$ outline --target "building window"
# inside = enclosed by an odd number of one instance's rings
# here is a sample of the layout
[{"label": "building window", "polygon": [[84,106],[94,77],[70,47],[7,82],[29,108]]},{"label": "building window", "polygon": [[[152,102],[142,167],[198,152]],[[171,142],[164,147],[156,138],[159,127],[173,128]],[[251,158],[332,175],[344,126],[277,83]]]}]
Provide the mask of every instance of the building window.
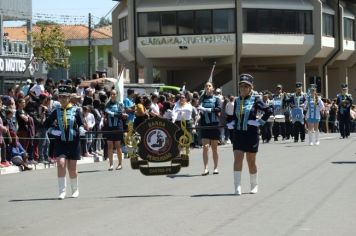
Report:
[{"label": "building window", "polygon": [[140,13],[139,16],[139,36],[156,36],[160,35],[160,13],[158,12],[152,12],[148,13]]},{"label": "building window", "polygon": [[176,12],[162,12],[161,15],[161,34],[164,35],[176,35],[177,33],[176,14]]},{"label": "building window", "polygon": [[120,42],[124,41],[128,39],[128,33],[127,28],[128,30],[127,23],[127,17],[125,17],[120,19],[119,20],[119,28],[120,36],[119,38]]},{"label": "building window", "polygon": [[334,15],[323,13],[323,36],[335,37],[334,36]]},{"label": "building window", "polygon": [[212,33],[212,15],[210,10],[200,10],[195,12],[195,33],[198,34],[208,34]]},{"label": "building window", "polygon": [[354,40],[354,21],[353,19],[345,18],[344,19],[344,36],[345,40]]},{"label": "building window", "polygon": [[235,18],[234,9],[220,9],[218,10],[213,10],[213,33],[231,33],[235,31]]},{"label": "building window", "polygon": [[139,36],[149,36],[172,35],[183,35],[194,34],[231,33],[235,32],[235,13],[234,9],[215,9],[213,10],[177,11],[178,12],[161,12],[139,13],[138,20]]},{"label": "building window", "polygon": [[244,25],[244,33],[261,33],[284,34],[312,34],[312,11],[290,10],[268,9],[243,9]]},{"label": "building window", "polygon": [[183,12],[178,12],[178,34],[184,35],[185,34],[194,34],[194,12],[192,11],[181,11]]}]

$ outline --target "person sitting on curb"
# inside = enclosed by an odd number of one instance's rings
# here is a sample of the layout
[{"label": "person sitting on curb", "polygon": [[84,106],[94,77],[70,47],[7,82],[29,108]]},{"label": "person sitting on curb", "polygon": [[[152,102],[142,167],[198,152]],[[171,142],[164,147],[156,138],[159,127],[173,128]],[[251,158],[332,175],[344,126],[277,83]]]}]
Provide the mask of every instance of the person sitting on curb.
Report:
[{"label": "person sitting on curb", "polygon": [[10,145],[11,161],[13,164],[20,167],[22,171],[31,170],[33,169],[30,167],[28,167],[28,155],[25,150],[20,143],[17,136],[15,132],[11,131],[10,132],[10,133],[12,141]]}]

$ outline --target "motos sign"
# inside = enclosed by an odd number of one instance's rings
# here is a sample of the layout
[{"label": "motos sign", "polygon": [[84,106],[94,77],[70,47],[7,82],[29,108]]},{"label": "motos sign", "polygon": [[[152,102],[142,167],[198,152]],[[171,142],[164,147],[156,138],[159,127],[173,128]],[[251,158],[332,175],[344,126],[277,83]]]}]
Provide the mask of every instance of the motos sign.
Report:
[{"label": "motos sign", "polygon": [[0,58],[0,72],[24,72],[26,69],[26,60],[24,59],[18,59],[4,58]]}]

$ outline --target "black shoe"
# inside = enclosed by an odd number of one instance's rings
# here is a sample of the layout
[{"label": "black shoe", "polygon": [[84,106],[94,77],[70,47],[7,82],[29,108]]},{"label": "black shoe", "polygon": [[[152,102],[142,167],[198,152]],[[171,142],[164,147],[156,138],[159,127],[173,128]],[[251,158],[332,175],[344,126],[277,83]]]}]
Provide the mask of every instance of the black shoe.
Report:
[{"label": "black shoe", "polygon": [[302,139],[301,142],[304,142],[306,140]]},{"label": "black shoe", "polygon": [[33,169],[31,168],[26,165],[23,166],[23,171],[28,171]]}]

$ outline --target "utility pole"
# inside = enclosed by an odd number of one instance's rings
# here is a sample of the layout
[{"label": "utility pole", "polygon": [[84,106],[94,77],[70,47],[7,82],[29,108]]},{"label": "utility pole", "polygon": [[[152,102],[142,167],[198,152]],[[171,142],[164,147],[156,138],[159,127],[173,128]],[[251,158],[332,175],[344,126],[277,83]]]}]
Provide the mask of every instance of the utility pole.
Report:
[{"label": "utility pole", "polygon": [[91,19],[91,13],[89,13],[88,20],[88,75],[87,77],[90,81],[91,77],[91,57],[92,41],[92,36]]}]

